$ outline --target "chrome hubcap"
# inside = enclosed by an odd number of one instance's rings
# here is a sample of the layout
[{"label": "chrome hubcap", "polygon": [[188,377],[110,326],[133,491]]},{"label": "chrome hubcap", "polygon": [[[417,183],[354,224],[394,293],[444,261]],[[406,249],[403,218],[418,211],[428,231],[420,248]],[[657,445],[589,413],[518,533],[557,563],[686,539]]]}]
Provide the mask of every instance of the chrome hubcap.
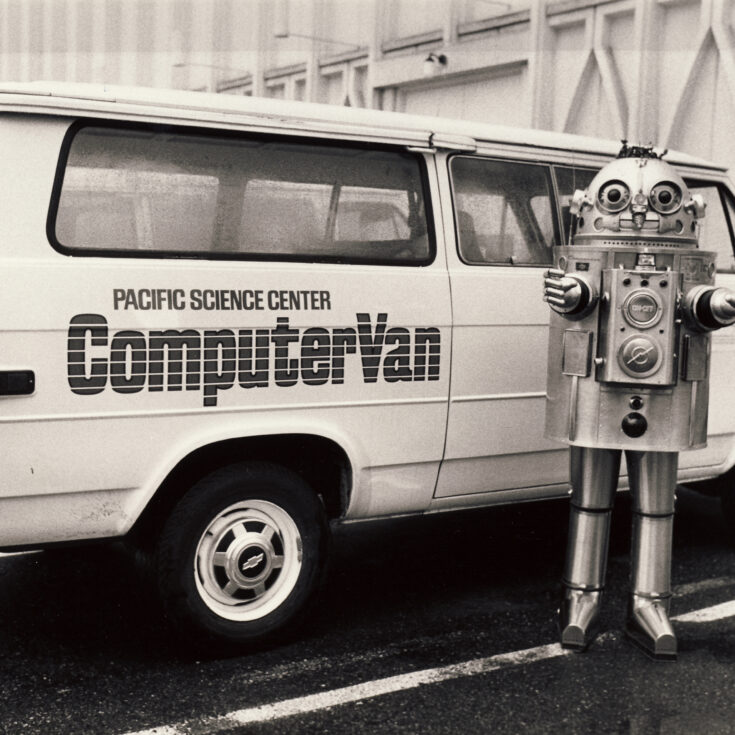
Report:
[{"label": "chrome hubcap", "polygon": [[278,506],[263,500],[246,500],[229,507],[213,519],[199,540],[195,557],[195,575],[197,587],[202,599],[209,608],[222,617],[238,621],[254,620],[270,613],[288,597],[296,583],[302,564],[302,542],[297,526],[289,515]]}]

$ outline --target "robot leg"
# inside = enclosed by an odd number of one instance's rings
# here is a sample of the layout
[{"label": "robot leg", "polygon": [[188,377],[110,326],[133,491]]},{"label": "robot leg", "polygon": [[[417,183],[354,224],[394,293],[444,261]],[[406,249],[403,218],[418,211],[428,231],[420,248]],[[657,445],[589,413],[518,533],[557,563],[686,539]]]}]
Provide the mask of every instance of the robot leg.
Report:
[{"label": "robot leg", "polygon": [[571,471],[572,491],[566,563],[563,584],[565,588],[559,619],[562,647],[583,651],[594,638],[606,570],[610,522],[613,500],[618,478],[621,454],[619,450],[599,449],[571,446]]},{"label": "robot leg", "polygon": [[631,592],[626,629],[627,636],[653,658],[673,661],[677,654],[677,641],[668,617],[671,592],[671,552],[678,454],[666,452],[642,452],[627,451],[626,455],[633,501],[633,534],[631,556]]}]

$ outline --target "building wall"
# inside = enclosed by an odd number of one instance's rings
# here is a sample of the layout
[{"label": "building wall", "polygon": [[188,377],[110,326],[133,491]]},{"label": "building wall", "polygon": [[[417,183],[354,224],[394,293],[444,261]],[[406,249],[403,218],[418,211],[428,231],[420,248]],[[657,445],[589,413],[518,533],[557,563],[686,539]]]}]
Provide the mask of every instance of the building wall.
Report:
[{"label": "building wall", "polygon": [[260,95],[451,116],[617,138],[685,150],[735,166],[735,140],[728,130],[735,110],[735,0],[356,0],[0,0],[0,79],[14,81],[45,79],[146,85]]}]

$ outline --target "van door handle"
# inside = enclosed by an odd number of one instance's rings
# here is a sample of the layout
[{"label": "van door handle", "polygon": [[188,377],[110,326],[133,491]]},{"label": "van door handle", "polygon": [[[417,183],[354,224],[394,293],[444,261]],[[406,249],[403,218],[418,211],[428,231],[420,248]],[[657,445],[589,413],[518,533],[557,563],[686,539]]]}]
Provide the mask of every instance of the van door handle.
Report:
[{"label": "van door handle", "polygon": [[15,370],[13,371],[0,371],[0,395],[31,395],[35,390],[35,375],[33,370]]}]

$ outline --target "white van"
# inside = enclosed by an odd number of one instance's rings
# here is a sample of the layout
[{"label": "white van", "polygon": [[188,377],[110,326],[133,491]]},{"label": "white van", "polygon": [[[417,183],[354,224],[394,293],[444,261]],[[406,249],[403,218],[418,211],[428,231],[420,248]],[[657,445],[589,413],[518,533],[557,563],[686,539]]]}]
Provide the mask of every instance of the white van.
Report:
[{"label": "white van", "polygon": [[[302,618],[321,577],[330,524],[392,515],[426,513],[561,496],[568,492],[568,450],[543,438],[548,308],[541,298],[542,272],[552,261],[552,247],[568,239],[570,195],[619,150],[616,143],[543,132],[344,108],[202,94],[45,84],[0,87],[0,147],[5,183],[0,203],[0,395],[0,439],[3,445],[0,497],[0,547],[9,550],[123,536],[155,551],[159,588],[168,613],[178,627],[204,643],[246,644],[282,634]],[[713,334],[709,447],[680,456],[682,482],[718,478],[735,465],[735,329]],[[666,157],[709,202],[701,246],[719,251],[720,283],[735,289],[733,188],[721,166],[670,152]]]}]

